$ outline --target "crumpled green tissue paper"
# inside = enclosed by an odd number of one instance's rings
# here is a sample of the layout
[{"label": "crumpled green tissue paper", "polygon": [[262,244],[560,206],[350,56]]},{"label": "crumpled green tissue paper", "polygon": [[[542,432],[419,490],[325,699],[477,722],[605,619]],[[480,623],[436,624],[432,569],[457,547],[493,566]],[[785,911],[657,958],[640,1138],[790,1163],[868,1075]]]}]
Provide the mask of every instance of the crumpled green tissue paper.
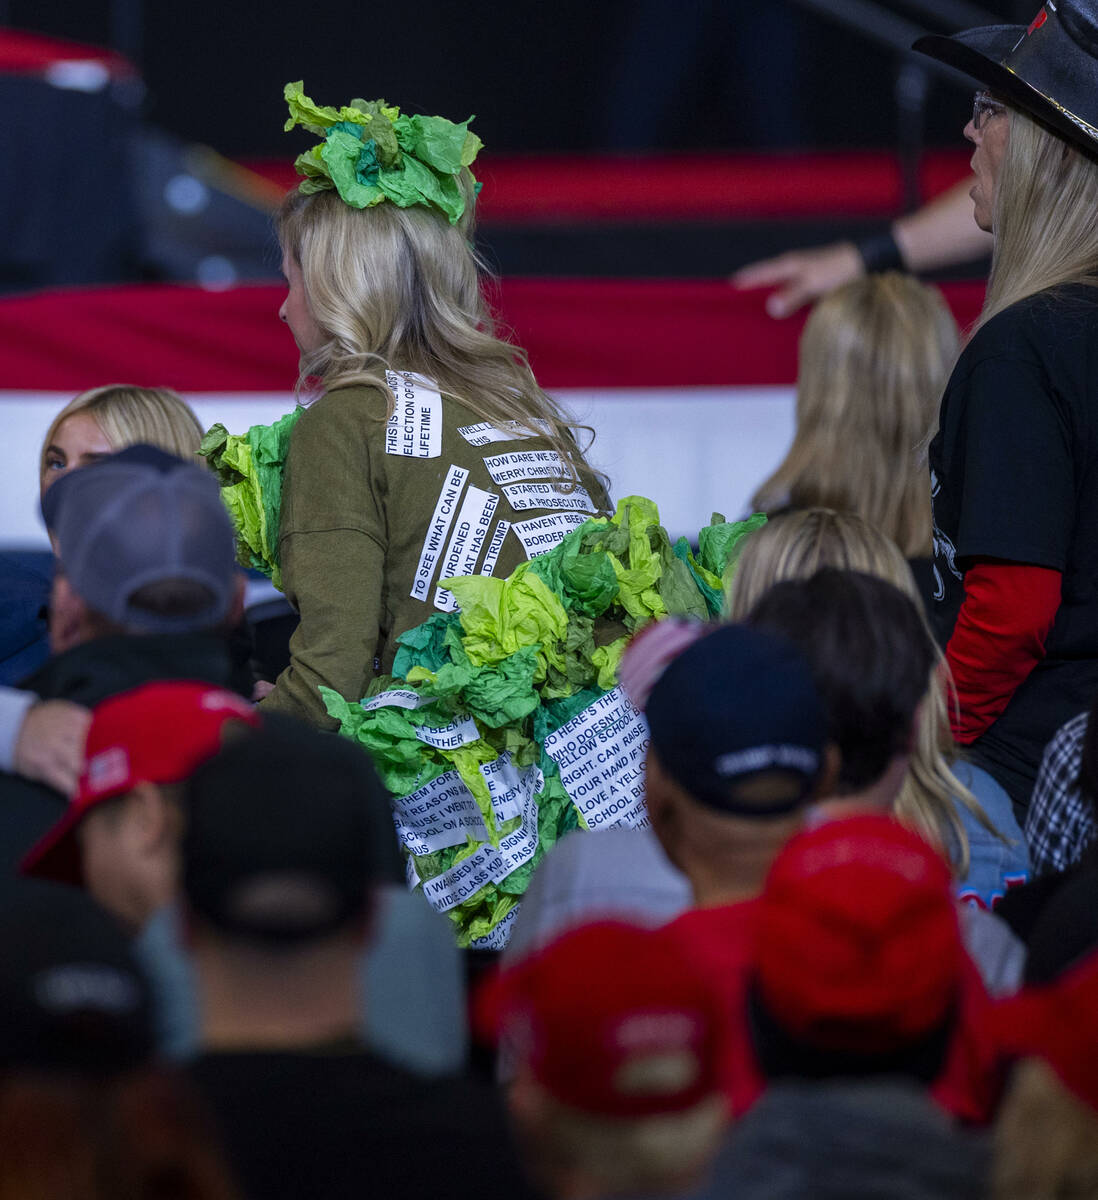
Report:
[{"label": "crumpled green tissue paper", "polygon": [[[745,537],[765,521],[761,516],[733,524],[719,519],[700,533],[697,557],[684,538],[673,548],[653,502],[641,496],[622,499],[612,518],[594,517],[567,535],[555,548],[518,567],[507,580],[477,575],[445,582],[461,606],[456,613],[438,613],[401,636],[392,676],[373,681],[371,696],[398,685],[435,698],[438,704],[415,711],[415,722],[426,712],[472,715],[481,738],[455,752],[438,750],[419,742],[408,719],[381,718],[382,708],[367,714],[352,702],[329,700],[329,712],[340,720],[342,732],[368,746],[389,789],[404,796],[437,775],[456,768],[477,800],[492,845],[520,826],[518,817],[497,828],[480,771],[486,746],[493,756],[508,752],[519,767],[537,762],[545,782],[538,792],[538,846],[533,858],[499,882],[488,885],[448,912],[461,946],[486,936],[511,912],[544,852],[569,830],[586,826],[563,786],[556,763],[543,751],[545,739],[616,686],[618,663],[633,632],[647,622],[671,614],[708,618],[719,612],[726,557],[737,555]],[[420,880],[432,879],[478,851],[481,844],[469,837],[464,844],[412,859]],[[394,735],[401,730],[407,744],[400,748]]]},{"label": "crumpled green tissue paper", "polygon": [[[461,946],[487,936],[513,911],[542,855],[568,831],[585,827],[581,814],[564,789],[556,763],[544,752],[545,739],[616,686],[618,665],[630,637],[645,624],[671,614],[705,619],[716,616],[746,538],[766,521],[761,515],[730,524],[717,515],[698,535],[696,555],[685,538],[672,545],[653,501],[632,495],[620,501],[612,517],[593,517],[566,535],[555,548],[520,565],[507,579],[476,575],[443,581],[460,606],[456,612],[438,613],[400,635],[392,674],[372,680],[366,697],[343,697],[326,687],[320,689],[328,713],[339,722],[340,732],[368,750],[386,787],[397,797],[407,796],[448,772],[457,771],[479,808],[488,842],[467,836],[461,844],[410,858],[421,881],[427,881],[521,828],[522,815],[498,822],[481,768],[507,754],[516,771],[536,769],[537,843],[533,858],[447,912]],[[233,436],[217,425],[205,437],[202,450],[217,473],[241,541],[242,561],[262,566],[278,584],[277,540],[282,469],[297,410],[271,426],[253,426],[244,436]],[[475,723],[476,737],[451,750],[432,746],[416,735],[418,727],[441,727],[466,717]],[[384,706],[365,711],[361,702],[396,687],[417,693],[424,701],[418,709]],[[304,106],[310,121],[319,113],[327,121],[332,111]]]},{"label": "crumpled green tissue paper", "polygon": [[243,435],[231,435],[222,424],[215,424],[202,439],[199,451],[218,476],[222,497],[232,517],[238,538],[238,557],[243,566],[257,569],[270,577],[275,586],[281,590],[282,586],[278,548],[283,470],[293,428],[305,409],[299,406],[271,425],[254,425]]},{"label": "crumpled green tissue paper", "polygon": [[383,100],[369,101],[355,99],[341,108],[317,105],[303,93],[302,81],[287,83],[283,91],[290,113],[284,127],[287,132],[299,125],[325,140],[296,157],[295,168],[304,178],[298,189],[306,194],[334,188],[347,205],[366,209],[386,200],[400,207],[426,206],[440,211],[455,225],[466,210],[466,194],[457,180],[462,170],[471,166],[484,143],[468,127],[473,117],[457,124],[439,116],[405,115]]}]

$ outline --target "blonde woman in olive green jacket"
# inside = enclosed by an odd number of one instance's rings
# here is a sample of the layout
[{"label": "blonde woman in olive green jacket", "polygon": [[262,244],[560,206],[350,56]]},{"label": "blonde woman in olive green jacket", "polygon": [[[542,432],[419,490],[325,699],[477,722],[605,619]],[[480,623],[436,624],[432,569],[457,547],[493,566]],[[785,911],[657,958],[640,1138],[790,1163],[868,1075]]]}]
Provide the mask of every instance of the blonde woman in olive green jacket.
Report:
[{"label": "blonde woman in olive green jacket", "polygon": [[[290,644],[291,662],[262,703],[331,728],[318,688],[324,684],[351,701],[361,698],[374,675],[391,671],[398,635],[455,604],[441,583],[448,577],[475,574],[507,575],[525,559],[552,548],[567,532],[610,504],[602,480],[585,462],[569,419],[537,385],[522,350],[498,337],[482,294],[472,235],[476,182],[467,165],[481,144],[467,129],[436,118],[392,118],[398,110],[354,100],[359,108],[322,109],[309,105],[305,126],[327,136],[325,145],[304,156],[309,173],[328,170],[337,153],[348,152],[358,165],[350,175],[331,167],[336,189],[314,174],[283,203],[277,224],[288,291],[280,312],[301,350],[301,383],[319,382],[321,392],[294,427],[284,475],[279,547],[285,593],[302,618]],[[445,137],[456,130],[463,157],[447,165],[424,131]],[[413,189],[432,171],[439,189],[428,178],[421,196]]]}]

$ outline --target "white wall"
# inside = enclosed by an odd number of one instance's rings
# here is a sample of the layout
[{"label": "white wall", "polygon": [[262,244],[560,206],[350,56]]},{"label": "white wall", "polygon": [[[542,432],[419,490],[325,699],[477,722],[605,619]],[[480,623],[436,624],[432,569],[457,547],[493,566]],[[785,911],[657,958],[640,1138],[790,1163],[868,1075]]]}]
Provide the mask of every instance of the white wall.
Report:
[{"label": "white wall", "polygon": [[[577,417],[597,431],[591,461],[610,476],[615,498],[636,493],[655,499],[671,536],[693,536],[718,510],[731,520],[743,514],[753,489],[782,458],[793,434],[793,388],[697,388],[634,390],[560,390],[555,394]],[[68,394],[0,392],[0,546],[47,545],[37,506],[37,465],[41,441],[53,416],[72,396]],[[293,406],[290,394],[235,393],[222,395],[196,394],[187,397],[205,428],[219,421],[235,433],[257,423],[269,423]]]}]

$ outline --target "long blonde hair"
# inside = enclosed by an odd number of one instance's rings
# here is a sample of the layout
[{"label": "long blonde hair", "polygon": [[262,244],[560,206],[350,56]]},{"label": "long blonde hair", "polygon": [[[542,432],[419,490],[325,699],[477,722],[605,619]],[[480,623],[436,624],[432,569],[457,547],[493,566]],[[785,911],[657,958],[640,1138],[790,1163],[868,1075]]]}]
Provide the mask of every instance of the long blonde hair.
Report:
[{"label": "long blonde hair", "polygon": [[93,418],[115,452],[138,443],[153,445],[185,459],[196,456],[204,432],[192,410],[176,392],[167,388],[151,388],[117,384],[97,387],[81,393],[63,407],[53,420],[41,444],[39,469],[40,479],[46,474],[46,453],[63,421],[76,413],[85,413]]},{"label": "long blonde hair", "polygon": [[815,305],[800,340],[795,437],[784,461],[756,492],[751,505],[760,511],[819,506],[858,513],[892,539],[909,558],[931,553],[930,495],[923,448],[936,419],[941,392],[958,350],[959,336],[956,324],[940,293],[909,276],[891,273],[863,277],[835,290]]},{"label": "long blonde hair", "polygon": [[995,1127],[991,1196],[996,1200],[1044,1200],[1054,1197],[1090,1197],[1098,1195],[1098,1113],[1068,1089],[1045,1061],[1030,1057],[1017,1065]]},{"label": "long blonde hair", "polygon": [[484,420],[496,424],[514,421],[529,432],[544,435],[568,465],[573,481],[589,482],[596,478],[579,451],[575,426],[536,382],[523,349],[500,338],[481,289],[479,260],[472,245],[473,213],[471,176],[466,168],[459,179],[470,198],[463,218],[453,226],[440,214],[421,207],[400,208],[390,202],[359,210],[346,205],[335,192],[289,193],[276,219],[281,248],[300,265],[311,314],[329,340],[313,352],[302,356],[299,390],[313,377],[327,389],[356,383],[386,389],[385,368],[424,375]]},{"label": "long blonde hair", "polygon": [[[774,518],[746,540],[726,601],[726,611],[731,620],[743,620],[766,590],[780,580],[808,578],[824,566],[861,571],[886,580],[907,594],[923,616],[923,606],[908,564],[896,545],[858,515],[819,508],[795,511]],[[949,671],[939,649],[928,683],[908,772],[894,806],[897,817],[952,857],[957,877],[964,878],[969,871],[970,851],[967,833],[955,806],[962,803],[988,831],[999,835],[978,801],[953,773],[950,766],[959,756],[949,728],[946,683]],[[926,635],[936,645],[929,626]]]},{"label": "long blonde hair", "polygon": [[1098,161],[1018,110],[1008,109],[1010,129],[994,200],[993,215],[994,249],[987,293],[976,328],[1022,298],[1066,283],[1098,284]]}]

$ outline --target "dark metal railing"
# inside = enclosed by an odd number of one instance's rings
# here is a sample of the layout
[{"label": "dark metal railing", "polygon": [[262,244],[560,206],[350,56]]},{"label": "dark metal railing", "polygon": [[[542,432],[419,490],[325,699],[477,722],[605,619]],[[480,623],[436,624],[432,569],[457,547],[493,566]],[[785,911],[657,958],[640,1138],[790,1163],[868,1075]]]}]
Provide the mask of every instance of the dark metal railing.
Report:
[{"label": "dark metal railing", "polygon": [[898,58],[894,92],[897,109],[897,146],[901,164],[905,210],[911,211],[922,203],[918,168],[923,148],[926,104],[932,78],[936,76],[954,84],[972,90],[972,82],[964,75],[943,64],[912,52],[911,45],[919,37],[930,31],[927,26],[933,25],[939,30],[952,30],[997,23],[997,18],[965,0],[901,0],[906,8],[916,13],[927,25],[920,24],[873,0],[790,0],[799,7],[839,24],[849,32],[893,51]]}]

